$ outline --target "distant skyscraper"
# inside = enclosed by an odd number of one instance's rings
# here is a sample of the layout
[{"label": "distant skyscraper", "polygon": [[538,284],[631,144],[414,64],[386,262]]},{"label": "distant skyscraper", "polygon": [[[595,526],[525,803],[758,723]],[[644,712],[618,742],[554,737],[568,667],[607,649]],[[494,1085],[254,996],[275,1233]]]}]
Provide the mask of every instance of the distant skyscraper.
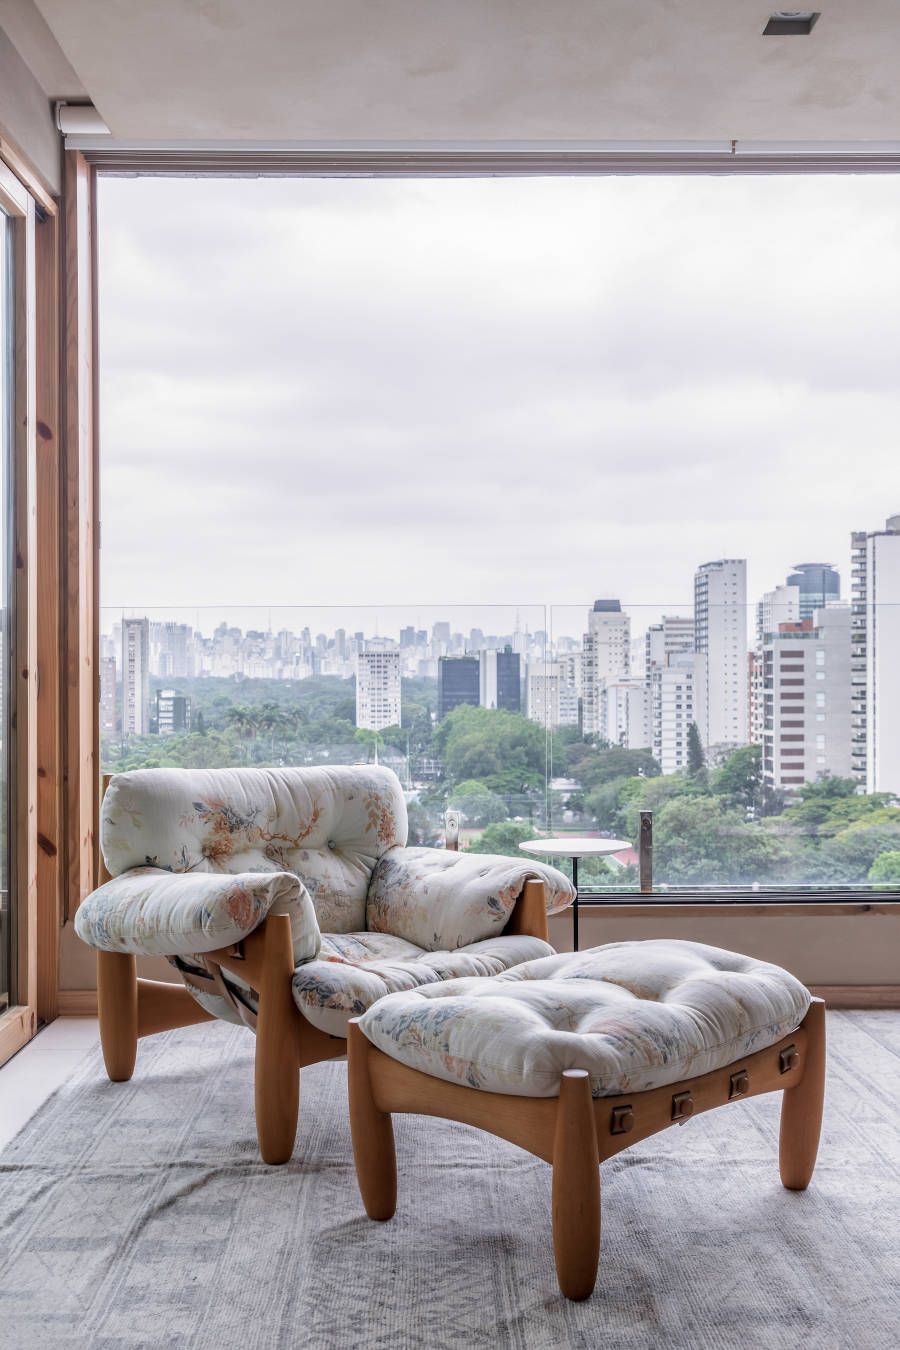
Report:
[{"label": "distant skyscraper", "polygon": [[537,661],[528,666],[527,676],[526,707],[529,719],[544,726],[554,727],[578,725],[578,691],[576,687],[573,662],[562,660],[553,662]]},{"label": "distant skyscraper", "polygon": [[630,671],[630,616],[622,611],[619,599],[596,600],[588,617],[588,631],[583,638],[583,671],[582,682],[583,704],[583,730],[585,735],[605,736],[605,689],[609,682],[628,678]]},{"label": "distant skyscraper", "polygon": [[438,661],[438,699],[437,716],[440,721],[456,707],[463,705],[479,706],[480,700],[480,661],[478,656],[443,657]]},{"label": "distant skyscraper", "polygon": [[174,689],[159,689],[156,693],[156,719],[158,736],[166,736],[191,731],[191,700]]},{"label": "distant skyscraper", "polygon": [[788,583],[764,594],[757,604],[756,619],[756,636],[757,644],[762,645],[767,634],[777,633],[780,623],[797,623],[803,618],[812,617],[812,610],[808,616],[801,613],[801,590],[796,584]]},{"label": "distant skyscraper", "polygon": [[841,605],[816,610],[813,618],[791,623],[782,623],[774,633],[768,633],[764,647],[764,700],[763,771],[766,782],[774,788],[791,791],[827,775],[849,777],[851,772],[851,700],[850,609]]},{"label": "distant skyscraper", "polygon": [[122,736],[149,734],[150,625],[147,618],[132,618],[122,620],[122,691],[123,695],[122,726]]},{"label": "distant skyscraper", "polygon": [[688,737],[691,724],[697,721],[698,709],[706,707],[706,656],[700,653],[681,651],[670,653],[664,666],[654,665],[650,677],[651,749],[664,775],[686,771],[688,764]]},{"label": "distant skyscraper", "polygon": [[703,706],[696,707],[696,721],[704,745],[724,751],[748,743],[748,669],[746,559],[725,559],[702,564],[695,573],[695,650],[706,657],[705,699]]},{"label": "distant skyscraper", "polygon": [[503,651],[489,650],[480,652],[479,702],[485,707],[516,712],[521,712],[521,657],[508,646]]},{"label": "distant skyscraper", "polygon": [[378,730],[401,723],[401,691],[400,650],[396,643],[389,639],[377,638],[365,642],[357,657],[356,712],[356,726],[361,729]]},{"label": "distant skyscraper", "polygon": [[900,592],[900,514],[888,518],[884,531],[871,533],[855,532],[852,536],[852,585],[851,626],[853,770],[868,792],[885,791],[900,793]]},{"label": "distant skyscraper", "polygon": [[117,689],[116,661],[114,655],[100,657],[100,728],[101,734],[113,736],[117,730],[116,697]]},{"label": "distant skyscraper", "polygon": [[840,597],[840,575],[832,565],[821,563],[796,564],[793,572],[787,578],[787,586],[796,586],[799,592],[799,608],[801,620],[813,618],[815,610],[826,607],[839,601]]},{"label": "distant skyscraper", "polygon": [[691,616],[664,615],[661,622],[648,627],[644,640],[644,668],[645,680],[649,683],[653,667],[666,667],[670,656],[676,653],[694,651],[694,622]]},{"label": "distant skyscraper", "polygon": [[611,744],[630,750],[649,749],[652,741],[651,722],[651,691],[643,680],[608,681],[604,693],[605,736]]}]

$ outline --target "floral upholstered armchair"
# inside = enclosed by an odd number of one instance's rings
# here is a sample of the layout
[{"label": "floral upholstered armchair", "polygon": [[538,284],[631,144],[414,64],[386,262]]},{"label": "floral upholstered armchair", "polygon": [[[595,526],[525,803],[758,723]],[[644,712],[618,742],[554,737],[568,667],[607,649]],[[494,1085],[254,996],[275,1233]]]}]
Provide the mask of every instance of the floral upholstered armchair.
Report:
[{"label": "floral upholstered armchair", "polygon": [[[108,1075],[117,1082],[131,1078],[139,1036],[216,1017],[245,1024],[256,1031],[256,1112],[260,1151],[267,1162],[285,1162],[293,1150],[299,1107],[299,1068],[346,1052],[347,1023],[386,994],[461,976],[490,976],[552,951],[547,941],[547,914],[565,908],[575,896],[570,883],[557,869],[531,861],[407,846],[407,807],[395,774],[378,766],[306,769],[142,770],[115,776],[109,782],[101,809],[101,845],[106,881],[83,901],[74,920],[79,937],[98,951],[98,1000],[101,1038]],[[136,955],[165,956],[179,972],[184,985],[137,979]]]}]

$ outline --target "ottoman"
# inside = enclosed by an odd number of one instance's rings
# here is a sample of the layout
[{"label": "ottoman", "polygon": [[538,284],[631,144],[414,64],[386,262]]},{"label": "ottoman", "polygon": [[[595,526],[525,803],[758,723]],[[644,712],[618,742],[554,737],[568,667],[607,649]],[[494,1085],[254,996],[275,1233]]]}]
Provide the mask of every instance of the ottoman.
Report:
[{"label": "ottoman", "polygon": [[552,1221],[556,1269],[561,1291],[570,1299],[585,1299],[593,1291],[600,1254],[600,1163],[631,1144],[707,1110],[766,1092],[781,1091],[780,1174],[785,1188],[805,1190],[813,1173],[821,1124],[825,1065],[824,1004],[784,969],[753,958],[687,941],[654,940],[611,944],[578,953],[541,957],[489,978],[467,978],[388,995],[351,1023],[348,1048],[351,1131],[359,1185],[368,1216],[383,1221],[393,1216],[396,1204],[396,1168],[391,1117],[393,1112],[433,1115],[473,1125],[517,1144],[552,1165]]}]

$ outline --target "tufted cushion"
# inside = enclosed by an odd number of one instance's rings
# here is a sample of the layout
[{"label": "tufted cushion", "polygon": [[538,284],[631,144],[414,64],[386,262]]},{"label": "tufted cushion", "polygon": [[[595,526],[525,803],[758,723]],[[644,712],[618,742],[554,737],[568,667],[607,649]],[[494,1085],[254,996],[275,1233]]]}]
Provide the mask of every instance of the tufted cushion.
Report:
[{"label": "tufted cushion", "polygon": [[90,946],[107,951],[166,956],[201,954],[234,944],[254,930],[270,914],[289,914],[291,921],[295,961],[315,958],[319,949],[319,930],[308,893],[295,876],[286,873],[221,875],[201,872],[178,875],[144,866],[110,880],[90,894],[79,907],[74,920],[77,935]]},{"label": "tufted cushion", "polygon": [[396,847],[383,854],[373,872],[366,905],[366,926],[370,931],[391,933],[428,950],[450,950],[500,934],[528,878],[538,878],[545,883],[548,913],[554,913],[570,905],[576,892],[564,874],[549,865],[504,856],[469,854],[438,849]]},{"label": "tufted cushion", "polygon": [[502,936],[449,951],[426,951],[414,944],[386,933],[323,934],[320,959],[299,966],[293,978],[294,1001],[309,1021],[328,1034],[346,1037],[348,1018],[361,1014],[381,997],[397,990],[409,990],[458,977],[477,977],[472,983],[506,970],[515,964],[552,953],[552,948],[540,939],[528,936]]},{"label": "tufted cushion", "polygon": [[712,1071],[776,1042],[799,1026],[810,1004],[810,994],[798,980],[775,965],[698,943],[667,939],[610,944],[580,953],[552,955],[522,964],[490,979],[465,979],[395,994],[379,1002],[360,1019],[369,1041],[392,1057],[433,1076],[498,1093],[540,1097],[556,1097],[563,1069],[587,1068],[595,1097],[639,1092]]},{"label": "tufted cushion", "polygon": [[149,864],[177,873],[290,872],[299,878],[311,897],[320,928],[347,932],[364,927],[366,894],[374,865],[386,850],[406,843],[407,812],[399,780],[390,770],[365,766],[303,769],[140,770],[114,776],[103,801],[100,844],[111,875]]}]

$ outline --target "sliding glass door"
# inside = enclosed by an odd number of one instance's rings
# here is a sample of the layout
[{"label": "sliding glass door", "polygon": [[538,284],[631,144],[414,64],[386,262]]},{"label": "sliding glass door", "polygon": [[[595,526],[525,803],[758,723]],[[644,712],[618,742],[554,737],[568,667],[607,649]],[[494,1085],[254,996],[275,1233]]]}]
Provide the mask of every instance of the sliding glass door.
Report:
[{"label": "sliding glass door", "polygon": [[14,341],[13,337],[12,256],[12,228],[10,219],[0,207],[0,1014],[11,1004],[13,970],[11,925],[13,917],[10,889],[9,824],[9,655],[12,626],[9,552],[11,532],[10,521],[10,465],[12,454]]}]

